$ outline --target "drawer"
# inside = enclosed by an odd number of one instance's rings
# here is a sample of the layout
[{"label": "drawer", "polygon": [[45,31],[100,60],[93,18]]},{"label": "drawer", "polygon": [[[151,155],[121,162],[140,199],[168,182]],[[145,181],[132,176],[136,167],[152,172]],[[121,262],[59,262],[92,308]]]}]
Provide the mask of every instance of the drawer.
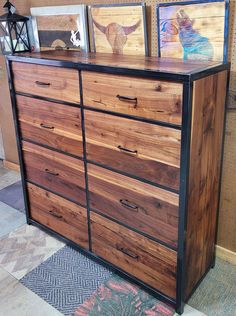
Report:
[{"label": "drawer", "polygon": [[87,152],[87,158],[92,161],[102,164],[152,182],[157,183],[177,190],[179,189],[180,159],[181,131],[179,130],[133,120],[88,110],[85,110],[85,117],[86,144]]},{"label": "drawer", "polygon": [[119,174],[88,163],[88,175],[90,202],[91,209],[115,219],[122,223],[147,234],[173,247],[177,247],[178,231],[178,214],[179,196],[176,194]]},{"label": "drawer", "polygon": [[49,192],[38,187],[32,184],[28,183],[27,187],[28,191],[30,210],[30,217],[34,220],[46,226],[65,237],[79,244],[84,248],[88,249],[88,232],[87,215],[87,211],[83,208],[67,200]]},{"label": "drawer", "polygon": [[54,151],[39,146],[28,142],[23,141],[23,155],[25,166],[27,179],[65,197],[86,206],[86,200],[84,166],[83,162],[79,160]]},{"label": "drawer", "polygon": [[45,66],[34,64],[15,62],[13,62],[12,65],[14,80],[15,92],[21,92],[44,97],[51,98],[62,101],[77,103],[81,102],[80,101],[80,95],[79,80],[78,71],[74,69],[62,68],[49,66]]},{"label": "drawer", "polygon": [[182,101],[183,85],[179,83],[162,81],[158,80],[139,78],[109,74],[104,74],[85,71],[82,72],[83,84],[83,94],[84,104],[95,108],[144,118],[154,120],[181,125],[182,115]]},{"label": "drawer", "polygon": [[91,212],[91,225],[92,247],[93,252],[130,274],[152,287],[158,290],[168,296],[175,299],[176,295],[176,272],[177,256],[176,252],[146,238],[141,235],[121,226],[120,225]]},{"label": "drawer", "polygon": [[81,117],[80,108],[60,104],[36,99],[18,95],[16,98],[17,102],[18,115],[20,124],[21,136],[25,139],[31,140],[41,144],[46,145],[77,156],[83,157],[83,145],[82,136]]}]

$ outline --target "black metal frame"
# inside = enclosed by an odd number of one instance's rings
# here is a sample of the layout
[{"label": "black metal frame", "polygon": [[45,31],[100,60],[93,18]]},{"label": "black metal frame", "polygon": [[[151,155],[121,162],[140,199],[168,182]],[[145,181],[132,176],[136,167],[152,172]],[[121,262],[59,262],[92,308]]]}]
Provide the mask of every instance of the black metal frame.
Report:
[{"label": "black metal frame", "polygon": [[[93,65],[89,63],[88,64],[63,61],[14,56],[7,56],[7,67],[14,120],[21,171],[23,189],[26,208],[27,223],[40,227],[54,236],[64,241],[69,245],[83,252],[99,262],[99,263],[104,264],[121,275],[138,284],[143,286],[147,291],[159,299],[174,306],[177,312],[182,314],[185,300],[184,295],[185,269],[185,247],[187,215],[187,202],[190,154],[191,121],[193,80],[201,78],[223,70],[229,70],[230,65],[226,64],[216,65],[215,67],[206,69],[194,74],[184,75],[174,74],[144,70],[119,68]],[[117,73],[125,75],[140,76],[159,79],[163,79],[182,82],[184,86],[183,93],[183,99],[181,147],[180,183],[179,218],[178,246],[177,253],[177,275],[176,279],[177,291],[176,289],[177,296],[175,300],[167,296],[134,277],[98,256],[92,252],[92,248],[90,226],[90,212],[98,212],[95,210],[90,210],[89,194],[87,170],[87,163],[95,163],[87,159],[86,151],[84,115],[84,110],[88,108],[83,104],[83,94],[81,70],[98,71],[108,73]],[[32,183],[32,181],[28,181],[26,176],[22,151],[22,140],[20,132],[16,102],[16,94],[20,94],[26,96],[77,107],[81,109],[82,132],[84,159],[67,153],[65,155],[73,156],[84,161],[86,188],[86,196],[88,220],[89,244],[89,250],[85,250],[75,243],[30,218],[29,205],[27,189],[27,182]],[[36,97],[29,94],[16,93],[14,89],[13,80],[14,80],[11,65],[12,61],[17,61],[52,66],[73,68],[78,70],[78,77],[80,81],[80,92],[81,100],[80,104],[73,104],[41,97]],[[130,118],[152,123],[152,121],[126,115]],[[166,123],[165,126],[176,128],[173,124]],[[123,116],[113,112],[108,114]],[[71,201],[79,205],[79,202]],[[94,109],[89,107],[89,111]],[[110,218],[115,222],[120,222]],[[134,228],[128,227],[135,231]],[[60,194],[53,192],[59,196]],[[37,184],[35,185],[44,188]],[[107,168],[107,166],[101,166]],[[61,151],[52,149],[56,151]]]},{"label": "black metal frame", "polygon": [[190,150],[191,129],[192,107],[192,93],[193,89],[192,82],[191,81],[184,83],[183,96],[182,126],[181,145],[181,155],[180,178],[179,211],[178,239],[177,263],[176,302],[176,310],[179,314],[183,314],[184,300],[184,294],[185,272],[185,251],[186,237],[187,215],[188,188],[189,180],[189,172]]}]

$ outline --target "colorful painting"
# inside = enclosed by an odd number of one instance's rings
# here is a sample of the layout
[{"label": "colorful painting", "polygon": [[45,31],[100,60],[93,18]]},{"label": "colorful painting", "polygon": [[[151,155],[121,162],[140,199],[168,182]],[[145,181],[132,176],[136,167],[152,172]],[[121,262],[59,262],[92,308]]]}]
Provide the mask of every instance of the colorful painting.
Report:
[{"label": "colorful painting", "polygon": [[123,315],[138,316],[177,316],[173,308],[159,301],[153,297],[136,285],[128,282],[114,274],[110,279],[100,286],[98,290],[84,303],[80,305],[75,313],[75,316],[96,316],[100,315],[105,316],[119,316]]},{"label": "colorful painting", "polygon": [[89,14],[92,37],[92,45],[93,51],[118,54],[139,55],[148,55],[145,10],[145,3],[139,3],[140,4],[104,5],[95,5],[89,7]]},{"label": "colorful painting", "polygon": [[227,56],[227,35],[228,13],[228,1],[218,0],[200,1],[183,2],[164,4],[158,5],[157,10],[158,20],[159,52],[159,56],[166,57],[181,58],[185,60],[221,61],[225,61]]},{"label": "colorful painting", "polygon": [[87,52],[88,50],[87,22],[86,17],[86,6],[82,5],[73,5],[71,6],[47,7],[31,8],[31,13],[33,17],[33,24],[35,40],[36,50],[62,49],[66,49],[79,50]]}]

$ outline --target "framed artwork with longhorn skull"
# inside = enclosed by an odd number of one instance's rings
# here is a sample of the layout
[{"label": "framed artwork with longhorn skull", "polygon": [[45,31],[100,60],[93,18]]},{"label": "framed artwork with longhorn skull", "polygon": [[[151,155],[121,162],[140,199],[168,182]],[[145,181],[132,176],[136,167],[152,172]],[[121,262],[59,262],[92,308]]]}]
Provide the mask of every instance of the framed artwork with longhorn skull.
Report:
[{"label": "framed artwork with longhorn skull", "polygon": [[166,3],[162,3],[157,6],[158,35],[159,57],[170,57],[181,58],[185,60],[222,61],[226,62],[227,56],[228,19],[228,12],[229,0],[198,0],[196,1]]},{"label": "framed artwork with longhorn skull", "polygon": [[102,52],[129,55],[148,55],[148,48],[146,24],[146,10],[145,3],[130,3],[126,4],[98,5],[89,6],[89,23],[91,31],[92,49],[93,52]]},{"label": "framed artwork with longhorn skull", "polygon": [[89,49],[87,18],[87,7],[84,5],[70,5],[68,6],[57,6],[41,7],[31,8],[32,22],[34,34],[35,46],[36,51],[42,50],[59,49],[63,49],[78,50],[88,52]]}]

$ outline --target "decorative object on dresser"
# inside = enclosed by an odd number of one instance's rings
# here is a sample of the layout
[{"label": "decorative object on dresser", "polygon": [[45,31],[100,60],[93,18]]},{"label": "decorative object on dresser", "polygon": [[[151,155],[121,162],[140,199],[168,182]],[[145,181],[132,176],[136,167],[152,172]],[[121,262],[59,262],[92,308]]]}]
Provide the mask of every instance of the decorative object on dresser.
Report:
[{"label": "decorative object on dresser", "polygon": [[195,60],[208,60],[227,61],[228,15],[229,0],[210,0],[204,1],[198,0],[194,1],[169,3],[161,3],[157,5],[158,36],[159,56],[164,57],[171,57]]},{"label": "decorative object on dresser", "polygon": [[95,5],[89,6],[89,22],[92,36],[92,51],[97,52],[132,55],[148,55],[147,31],[146,28],[146,10],[145,3],[129,3],[123,4]]},{"label": "decorative object on dresser", "polygon": [[0,46],[2,54],[6,55],[9,54],[13,54],[19,52],[27,52],[31,51],[30,46],[28,30],[28,26],[27,23],[29,19],[16,13],[16,8],[7,0],[3,8],[4,8],[6,13],[0,16]]},{"label": "decorative object on dresser", "polygon": [[59,6],[43,7],[31,8],[32,19],[34,32],[35,44],[36,51],[42,50],[55,49],[67,49],[78,50],[86,52],[90,51],[89,50],[88,32],[87,19],[87,7],[84,5],[70,5],[68,6]]},{"label": "decorative object on dresser", "polygon": [[28,223],[41,227],[112,267],[118,272],[144,287],[157,297],[173,305],[179,313],[183,313],[183,306],[206,273],[214,264],[216,227],[219,197],[226,91],[229,65],[216,62],[196,62],[161,58],[92,53],[88,54],[60,51],[8,56],[8,65],[10,87],[17,138]]}]

